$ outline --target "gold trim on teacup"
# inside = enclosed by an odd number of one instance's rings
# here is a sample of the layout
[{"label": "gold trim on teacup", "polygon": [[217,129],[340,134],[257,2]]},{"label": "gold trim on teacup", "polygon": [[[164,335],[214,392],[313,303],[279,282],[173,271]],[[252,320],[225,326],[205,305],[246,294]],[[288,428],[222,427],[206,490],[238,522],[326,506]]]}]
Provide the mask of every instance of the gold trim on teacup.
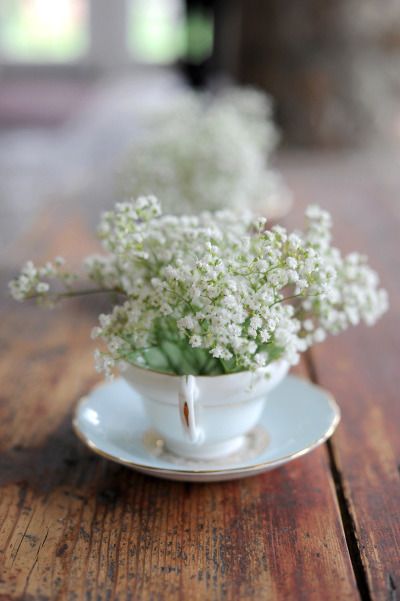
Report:
[{"label": "gold trim on teacup", "polygon": [[[167,476],[192,475],[190,476],[203,475],[224,475],[247,474],[280,465],[289,461],[302,457],[327,441],[336,429],[341,419],[341,411],[333,395],[320,386],[305,378],[297,376],[295,377],[305,382],[311,386],[322,391],[326,397],[330,406],[333,411],[333,418],[330,425],[322,436],[308,446],[294,453],[281,457],[278,459],[266,461],[246,467],[225,468],[201,470],[193,469],[188,470],[182,469],[173,469],[161,467],[155,467],[144,464],[136,463],[108,453],[99,448],[95,443],[80,430],[78,423],[78,413],[81,407],[88,399],[89,395],[84,396],[77,402],[72,423],[73,429],[78,438],[95,453],[107,459],[132,468],[135,468],[144,473],[161,474]],[[101,386],[97,385],[91,391],[95,390]]]}]

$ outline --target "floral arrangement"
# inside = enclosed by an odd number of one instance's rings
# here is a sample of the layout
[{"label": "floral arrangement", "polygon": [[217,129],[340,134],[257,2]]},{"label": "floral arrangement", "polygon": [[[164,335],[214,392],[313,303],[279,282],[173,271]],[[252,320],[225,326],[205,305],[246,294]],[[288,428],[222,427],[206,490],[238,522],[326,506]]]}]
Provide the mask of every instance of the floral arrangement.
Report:
[{"label": "floral arrangement", "polygon": [[104,213],[99,228],[99,236],[108,254],[88,257],[84,263],[92,287],[76,290],[76,276],[67,271],[61,257],[41,268],[28,261],[18,277],[10,283],[10,290],[16,300],[36,299],[39,303],[51,305],[65,297],[98,292],[109,292],[115,295],[112,312],[99,316],[99,324],[93,331],[94,338],[101,338],[106,344],[106,350],[96,351],[97,368],[110,375],[114,367],[131,363],[159,371],[178,374],[209,375],[254,370],[282,358],[293,364],[297,362],[299,354],[330,333],[335,334],[362,321],[371,326],[388,307],[387,293],[379,287],[378,275],[368,266],[364,256],[354,253],[344,256],[331,245],[331,217],[315,205],[306,210],[305,232],[289,233],[279,225],[265,230],[265,219],[227,211],[189,216],[162,215],[159,202],[153,197],[141,197],[134,202],[118,203],[113,211]]},{"label": "floral arrangement", "polygon": [[164,211],[179,214],[197,213],[204,210],[217,210],[223,208],[242,208],[247,204],[255,208],[262,208],[263,213],[272,216],[286,212],[291,202],[290,194],[280,175],[268,165],[270,156],[278,140],[278,135],[272,120],[271,100],[264,94],[252,89],[232,89],[214,97],[202,95],[187,95],[179,100],[169,109],[155,117],[141,140],[132,148],[123,164],[119,178],[121,191],[127,197],[151,193],[163,199]]}]

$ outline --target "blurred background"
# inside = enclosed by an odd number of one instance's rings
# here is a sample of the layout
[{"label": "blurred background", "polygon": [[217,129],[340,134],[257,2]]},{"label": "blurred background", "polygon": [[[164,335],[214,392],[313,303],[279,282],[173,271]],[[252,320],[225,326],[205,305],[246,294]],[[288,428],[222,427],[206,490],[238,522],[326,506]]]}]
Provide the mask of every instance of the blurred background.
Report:
[{"label": "blurred background", "polygon": [[145,116],[171,102],[186,89],[215,90],[228,83],[253,85],[274,97],[275,117],[281,131],[281,146],[275,162],[295,192],[329,208],[339,190],[351,200],[352,190],[364,186],[367,193],[376,188],[391,196],[399,193],[400,85],[400,3],[396,0],[301,0],[120,0],[0,0],[0,231],[3,246],[8,247],[47,206],[76,206],[90,218],[115,202],[114,173],[129,145],[139,133]]}]

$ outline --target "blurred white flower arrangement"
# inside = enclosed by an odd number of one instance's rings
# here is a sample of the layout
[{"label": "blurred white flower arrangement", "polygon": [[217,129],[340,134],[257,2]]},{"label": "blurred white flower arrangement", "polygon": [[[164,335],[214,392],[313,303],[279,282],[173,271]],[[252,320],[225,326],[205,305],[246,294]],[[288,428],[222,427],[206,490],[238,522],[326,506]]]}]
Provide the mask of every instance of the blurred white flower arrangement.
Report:
[{"label": "blurred white flower arrangement", "polygon": [[21,301],[34,298],[43,304],[52,304],[65,297],[102,292],[112,292],[113,305],[111,313],[99,316],[99,325],[92,334],[106,343],[107,350],[96,352],[97,367],[109,375],[115,366],[135,364],[159,371],[178,374],[211,375],[258,369],[282,357],[292,364],[297,362],[299,354],[330,333],[335,334],[362,321],[371,326],[386,310],[388,304],[386,291],[379,288],[379,277],[367,264],[366,258],[356,253],[344,257],[331,243],[331,219],[328,213],[315,206],[308,207],[305,232],[289,233],[278,225],[265,230],[265,218],[255,218],[252,214],[227,211],[189,216],[161,215],[160,205],[154,197],[143,197],[134,202],[117,203],[114,211],[104,213],[98,233],[108,254],[87,258],[85,265],[92,287],[81,289],[75,288],[75,275],[67,272],[61,257],[39,268],[29,261],[10,286],[13,297]]},{"label": "blurred white flower arrangement", "polygon": [[278,134],[273,122],[270,98],[263,93],[249,88],[234,88],[215,96],[187,94],[167,110],[153,117],[141,139],[132,147],[121,168],[118,179],[121,193],[128,197],[151,194],[163,199],[163,211],[176,214],[198,213],[204,210],[235,209],[248,207],[272,218],[284,215],[291,206],[291,195],[279,173],[270,167],[270,158],[278,140]]}]

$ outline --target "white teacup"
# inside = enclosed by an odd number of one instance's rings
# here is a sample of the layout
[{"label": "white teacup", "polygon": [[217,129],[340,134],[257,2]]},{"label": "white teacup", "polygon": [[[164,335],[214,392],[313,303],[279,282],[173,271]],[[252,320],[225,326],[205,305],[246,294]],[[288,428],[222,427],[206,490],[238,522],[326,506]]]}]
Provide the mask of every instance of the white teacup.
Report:
[{"label": "white teacup", "polygon": [[287,374],[289,366],[286,361],[280,360],[256,371],[214,376],[180,376],[158,372],[130,365],[124,373],[125,380],[142,396],[144,405],[152,424],[164,440],[169,450],[182,457],[200,459],[210,459],[224,456],[238,450],[244,442],[244,435],[256,425],[262,412],[268,392],[276,386]]}]

